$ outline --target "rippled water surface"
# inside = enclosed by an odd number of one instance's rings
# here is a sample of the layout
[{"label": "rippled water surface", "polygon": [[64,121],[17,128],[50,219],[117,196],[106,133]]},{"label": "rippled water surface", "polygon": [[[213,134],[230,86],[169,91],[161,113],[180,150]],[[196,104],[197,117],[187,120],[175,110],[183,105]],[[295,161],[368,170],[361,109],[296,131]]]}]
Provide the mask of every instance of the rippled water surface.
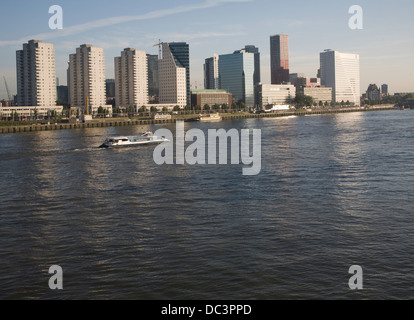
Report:
[{"label": "rippled water surface", "polygon": [[[183,165],[157,166],[153,160],[154,146],[121,150],[96,149],[108,135],[133,135],[146,129],[155,130],[161,126],[102,128],[0,135],[0,298],[7,299],[332,299],[413,299],[414,277],[414,198],[414,111],[390,111],[290,118],[260,119],[186,124],[186,128],[262,129],[262,170],[259,176],[242,176],[242,165]],[[48,289],[49,267],[56,264],[62,266],[64,274],[64,291],[56,292]],[[350,292],[348,268],[356,264],[362,266],[364,273],[364,291]]]}]

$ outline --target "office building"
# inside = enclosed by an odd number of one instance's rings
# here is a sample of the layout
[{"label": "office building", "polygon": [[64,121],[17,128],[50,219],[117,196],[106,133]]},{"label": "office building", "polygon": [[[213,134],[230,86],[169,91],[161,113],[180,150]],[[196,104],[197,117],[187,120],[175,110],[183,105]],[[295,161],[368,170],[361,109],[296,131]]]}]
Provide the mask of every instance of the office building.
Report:
[{"label": "office building", "polygon": [[106,105],[106,88],[105,65],[104,49],[85,44],[76,49],[76,53],[69,56],[68,78],[69,94],[69,100],[70,106],[81,108],[82,111],[87,114],[93,114],[97,113],[99,106],[111,112],[113,107]]},{"label": "office building", "polygon": [[383,84],[381,87],[381,93],[384,95],[388,95],[389,93],[389,89],[387,84]]},{"label": "office building", "polygon": [[297,87],[296,92],[297,94],[301,94],[312,97],[314,102],[315,103],[319,104],[321,101],[324,105],[326,103],[330,104],[332,101],[332,88],[320,87],[304,86],[300,86],[302,87]]},{"label": "office building", "polygon": [[231,54],[221,55],[219,57],[219,69],[221,88],[232,94],[234,100],[243,102],[248,106],[253,107],[255,103],[254,76],[254,54],[246,52],[244,49]]},{"label": "office building", "polygon": [[292,73],[290,74],[289,75],[289,82],[294,85],[297,79],[300,78],[306,78],[306,75],[302,73]]},{"label": "office building", "polygon": [[68,86],[60,85],[61,86],[57,86],[57,99],[59,102],[60,103],[65,104],[65,105],[69,103]]},{"label": "office building", "polygon": [[14,117],[12,116],[17,113],[19,117],[24,118],[33,118],[36,114],[38,118],[45,118],[51,115],[53,111],[56,115],[61,115],[63,110],[63,106],[20,106],[16,107],[0,106],[0,119],[3,118],[9,119]]},{"label": "office building", "polygon": [[333,93],[333,102],[339,103],[348,101],[356,105],[360,105],[360,60],[358,54],[348,53],[342,53],[337,51],[325,50],[325,52],[320,53],[320,61],[321,85],[323,86],[332,88]]},{"label": "office building", "polygon": [[219,89],[221,88],[220,84],[219,71],[219,57],[216,53],[212,57],[205,60],[204,69],[204,88],[207,89]]},{"label": "office building", "polygon": [[207,104],[210,108],[214,105],[218,105],[222,106],[222,105],[226,104],[230,107],[232,104],[232,95],[224,90],[218,90],[208,89],[210,90],[204,89],[205,90],[198,89],[200,90],[192,90],[192,105],[193,107],[197,105],[203,108]]},{"label": "office building", "polygon": [[259,99],[259,108],[263,110],[268,108],[270,106],[282,105],[286,105],[290,104],[294,101],[296,94],[296,88],[292,85],[283,85],[261,84],[257,87]]},{"label": "office building", "polygon": [[246,45],[244,49],[246,52],[255,54],[254,55],[254,77],[253,75],[254,86],[260,85],[258,84],[261,83],[261,72],[260,55],[259,48],[258,48],[253,45]]},{"label": "office building", "polygon": [[319,78],[311,78],[301,74],[291,74],[290,77],[290,83],[296,87],[298,89],[302,87],[313,87],[311,88],[320,87],[321,85],[321,79]]},{"label": "office building", "polygon": [[161,104],[175,104],[179,106],[191,105],[190,79],[189,70],[190,72],[189,61],[189,46],[185,43],[162,43],[162,56],[159,62],[159,99]]},{"label": "office building", "polygon": [[16,54],[17,88],[18,106],[32,106],[51,107],[56,106],[57,95],[56,88],[55,55],[54,45],[37,40],[32,40],[27,43],[23,44],[23,50],[18,50]]},{"label": "office building", "polygon": [[271,84],[283,84],[289,82],[289,54],[288,35],[274,35],[270,37],[270,45],[271,67]]},{"label": "office building", "polygon": [[158,55],[153,55],[147,54],[148,72],[148,88],[149,102],[152,103],[159,103],[159,86],[158,65]]},{"label": "office building", "polygon": [[147,55],[145,51],[137,50],[133,48],[128,48],[123,50],[120,57],[115,57],[114,61],[115,75],[115,103],[117,107],[129,107],[131,106],[136,108],[148,104],[148,76]]}]

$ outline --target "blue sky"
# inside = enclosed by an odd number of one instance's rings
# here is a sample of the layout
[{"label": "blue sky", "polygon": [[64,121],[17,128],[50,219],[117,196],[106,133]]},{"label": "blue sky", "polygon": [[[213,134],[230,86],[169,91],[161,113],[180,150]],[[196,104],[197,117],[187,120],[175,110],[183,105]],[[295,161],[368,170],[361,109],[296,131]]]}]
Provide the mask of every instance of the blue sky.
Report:
[{"label": "blue sky", "polygon": [[[410,0],[385,1],[381,0],[342,0],[338,1],[316,0],[312,1],[300,0],[287,1],[273,0],[178,0],[174,1],[158,0],[149,1],[135,0],[88,0],[54,1],[2,0],[0,26],[0,76],[6,76],[11,92],[16,92],[15,51],[21,48],[23,43],[31,39],[37,39],[55,44],[57,74],[61,84],[66,84],[66,71],[68,56],[81,44],[88,43],[105,48],[107,78],[113,78],[113,60],[124,48],[131,47],[153,54],[157,54],[157,48],[152,46],[160,39],[165,42],[184,41],[190,44],[191,70],[191,82],[202,88],[203,82],[202,72],[204,60],[215,53],[222,54],[230,53],[250,43],[259,47],[261,54],[262,83],[270,82],[269,36],[275,34],[289,34],[291,72],[304,73],[308,76],[315,76],[319,65],[319,53],[327,48],[345,52],[359,53],[361,57],[361,88],[364,92],[370,83],[388,83],[392,92],[414,92],[414,2]],[[351,30],[348,26],[350,5],[361,5],[364,11],[364,30]],[[50,16],[49,7],[53,5],[59,5],[63,8],[64,30],[50,30],[48,24]],[[6,98],[4,82],[0,80],[0,98]]]}]

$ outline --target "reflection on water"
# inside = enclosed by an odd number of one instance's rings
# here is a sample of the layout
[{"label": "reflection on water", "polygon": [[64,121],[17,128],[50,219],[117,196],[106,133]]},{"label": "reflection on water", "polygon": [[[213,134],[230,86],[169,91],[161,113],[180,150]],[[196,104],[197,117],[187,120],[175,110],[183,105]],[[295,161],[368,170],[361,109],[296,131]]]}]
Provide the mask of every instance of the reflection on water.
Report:
[{"label": "reflection on water", "polygon": [[[182,165],[156,166],[152,158],[153,147],[107,150],[97,148],[107,136],[136,134],[148,130],[155,131],[161,126],[119,127],[25,133],[0,136],[1,217],[0,232],[0,298],[193,299],[412,298],[413,264],[410,258],[413,254],[412,187],[414,181],[412,113],[396,111],[331,115],[312,117],[253,119],[215,123],[185,123],[185,129],[262,129],[262,172],[259,176],[242,177],[241,166]],[[355,264],[362,265],[366,277],[363,292],[351,292],[348,287],[348,268]],[[48,289],[48,267],[60,264],[64,271],[64,291],[58,294]],[[175,131],[175,125],[168,124],[166,128]]]}]

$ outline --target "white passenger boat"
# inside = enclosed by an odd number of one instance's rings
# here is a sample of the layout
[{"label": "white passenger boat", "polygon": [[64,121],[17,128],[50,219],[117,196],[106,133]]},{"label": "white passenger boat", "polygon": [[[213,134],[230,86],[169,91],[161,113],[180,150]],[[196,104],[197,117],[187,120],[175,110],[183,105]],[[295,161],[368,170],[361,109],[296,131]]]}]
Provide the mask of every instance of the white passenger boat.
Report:
[{"label": "white passenger boat", "polygon": [[152,132],[146,132],[137,136],[131,137],[122,136],[112,137],[107,138],[104,142],[99,148],[113,148],[130,147],[154,144],[158,144],[170,141],[164,137],[159,137],[155,136]]},{"label": "white passenger boat", "polygon": [[215,113],[217,114],[204,114],[203,116],[201,113],[198,120],[201,121],[221,121],[222,119],[219,113]]}]

